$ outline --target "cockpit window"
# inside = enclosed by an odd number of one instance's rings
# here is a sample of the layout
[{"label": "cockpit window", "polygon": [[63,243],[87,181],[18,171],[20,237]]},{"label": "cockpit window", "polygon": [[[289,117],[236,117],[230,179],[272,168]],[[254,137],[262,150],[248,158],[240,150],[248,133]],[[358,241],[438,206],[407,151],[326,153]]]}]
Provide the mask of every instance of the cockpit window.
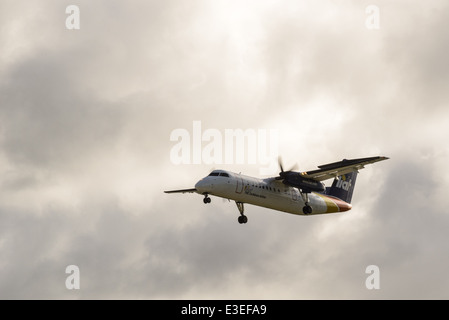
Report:
[{"label": "cockpit window", "polygon": [[214,171],[210,173],[209,176],[217,176],[230,177],[228,173],[222,172],[218,172]]}]

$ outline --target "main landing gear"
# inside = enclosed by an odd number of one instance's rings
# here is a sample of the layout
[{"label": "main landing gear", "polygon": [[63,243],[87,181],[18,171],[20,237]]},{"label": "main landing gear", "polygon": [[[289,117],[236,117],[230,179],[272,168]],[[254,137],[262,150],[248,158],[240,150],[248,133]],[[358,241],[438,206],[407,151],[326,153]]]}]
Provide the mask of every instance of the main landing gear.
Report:
[{"label": "main landing gear", "polygon": [[249,221],[248,220],[247,216],[244,215],[244,203],[236,201],[236,204],[240,213],[240,216],[238,218],[238,222],[241,224],[245,224]]},{"label": "main landing gear", "polygon": [[303,208],[303,213],[307,215],[312,213],[312,208],[309,204],[309,200],[308,193],[301,193],[301,197],[302,196],[305,203],[305,206]]},{"label": "main landing gear", "polygon": [[311,214],[312,212],[312,207],[306,203],[306,204],[303,208],[303,213],[307,215],[307,214]]}]

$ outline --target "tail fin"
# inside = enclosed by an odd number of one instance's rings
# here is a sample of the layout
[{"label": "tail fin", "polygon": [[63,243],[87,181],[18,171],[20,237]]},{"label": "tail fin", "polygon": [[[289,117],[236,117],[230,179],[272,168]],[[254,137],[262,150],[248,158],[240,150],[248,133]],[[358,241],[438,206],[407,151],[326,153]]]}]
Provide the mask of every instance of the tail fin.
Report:
[{"label": "tail fin", "polygon": [[358,172],[354,171],[349,173],[342,175],[334,179],[332,186],[326,188],[326,194],[340,199],[348,203],[351,203],[353,193]]}]

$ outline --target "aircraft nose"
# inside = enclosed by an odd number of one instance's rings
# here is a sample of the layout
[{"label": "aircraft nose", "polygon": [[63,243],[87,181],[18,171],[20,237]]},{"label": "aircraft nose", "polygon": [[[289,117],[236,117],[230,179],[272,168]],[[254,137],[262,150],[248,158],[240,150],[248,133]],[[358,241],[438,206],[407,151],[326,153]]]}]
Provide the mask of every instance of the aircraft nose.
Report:
[{"label": "aircraft nose", "polygon": [[205,179],[202,179],[196,183],[195,186],[195,187],[199,193],[202,193],[210,191],[210,189],[211,183],[209,182]]}]

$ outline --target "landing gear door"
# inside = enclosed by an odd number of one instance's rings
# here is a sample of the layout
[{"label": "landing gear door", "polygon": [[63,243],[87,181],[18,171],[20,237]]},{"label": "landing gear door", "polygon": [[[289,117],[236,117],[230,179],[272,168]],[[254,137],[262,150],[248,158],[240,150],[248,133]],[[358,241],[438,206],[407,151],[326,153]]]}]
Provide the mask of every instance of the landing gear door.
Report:
[{"label": "landing gear door", "polygon": [[294,201],[298,201],[298,194],[296,189],[295,188],[291,188],[291,192],[292,200]]}]

